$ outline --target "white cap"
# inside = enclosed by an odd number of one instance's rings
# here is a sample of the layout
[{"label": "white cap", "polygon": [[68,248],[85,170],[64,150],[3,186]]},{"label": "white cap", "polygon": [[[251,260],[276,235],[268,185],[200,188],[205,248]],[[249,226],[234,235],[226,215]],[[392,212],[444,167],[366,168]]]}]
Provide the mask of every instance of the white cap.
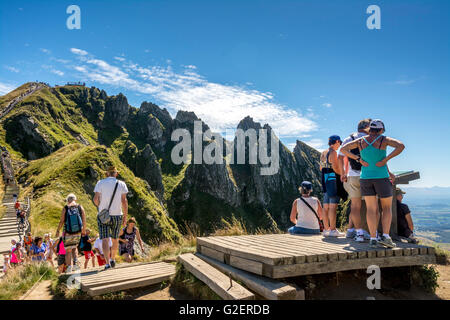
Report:
[{"label": "white cap", "polygon": [[385,129],[384,123],[379,119],[374,119],[376,120],[372,120],[370,124],[370,129]]}]

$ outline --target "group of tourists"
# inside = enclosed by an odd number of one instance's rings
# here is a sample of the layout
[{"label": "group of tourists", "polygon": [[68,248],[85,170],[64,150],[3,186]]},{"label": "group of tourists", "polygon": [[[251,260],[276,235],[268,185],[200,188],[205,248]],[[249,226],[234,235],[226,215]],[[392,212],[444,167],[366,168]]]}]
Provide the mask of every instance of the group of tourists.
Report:
[{"label": "group of tourists", "polygon": [[33,237],[29,231],[21,243],[12,239],[12,246],[9,254],[5,255],[4,272],[10,268],[24,263],[41,262],[47,262],[54,266],[54,260],[57,260],[57,268],[60,273],[79,270],[77,255],[84,255],[85,260],[83,268],[87,269],[90,260],[94,268],[96,258],[99,266],[104,266],[105,270],[116,267],[117,252],[127,262],[132,262],[135,255],[134,245],[137,238],[143,254],[145,253],[142,240],[134,218],[127,219],[128,209],[127,195],[128,189],[125,183],[117,179],[119,173],[115,167],[109,167],[107,171],[107,177],[96,184],[94,191],[94,204],[98,207],[97,224],[99,233],[93,238],[91,232],[87,227],[85,210],[82,205],[78,203],[76,195],[70,193],[66,199],[66,204],[63,208],[58,226],[56,230],[55,239],[52,239],[50,234],[46,234],[42,237]]},{"label": "group of tourists", "polygon": [[[295,225],[289,229],[290,234],[322,234],[326,237],[336,237],[345,236],[359,242],[368,240],[371,247],[382,246],[392,248],[396,246],[389,235],[392,220],[393,186],[395,175],[389,171],[388,161],[397,156],[405,149],[404,144],[398,140],[385,136],[385,124],[380,120],[365,119],[358,122],[357,131],[342,141],[338,135],[329,136],[329,148],[321,153],[320,160],[320,168],[322,176],[323,206],[316,197],[311,196],[313,186],[311,182],[303,181],[299,189],[301,196],[293,202],[290,219]],[[399,234],[414,242],[413,232],[414,228],[408,207],[402,201],[404,192],[397,188],[395,194],[399,211]],[[347,234],[341,233],[336,227],[337,208],[341,200],[346,200],[351,198],[351,204]],[[362,200],[364,200],[367,208],[366,215],[367,230],[363,229],[364,225],[361,215]],[[382,232],[378,233],[378,226],[381,218]],[[387,154],[387,146],[393,147],[393,151]]]}]

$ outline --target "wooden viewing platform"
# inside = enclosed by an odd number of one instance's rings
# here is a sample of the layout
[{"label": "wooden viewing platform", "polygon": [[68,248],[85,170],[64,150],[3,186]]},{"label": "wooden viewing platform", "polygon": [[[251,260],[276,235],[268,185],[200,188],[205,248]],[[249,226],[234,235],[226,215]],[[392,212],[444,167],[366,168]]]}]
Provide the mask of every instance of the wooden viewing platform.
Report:
[{"label": "wooden viewing platform", "polygon": [[266,235],[225,236],[203,237],[197,238],[197,251],[203,255],[245,271],[275,279],[359,269],[365,269],[371,265],[376,265],[380,268],[431,264],[436,262],[434,248],[415,244],[397,242],[397,248],[390,249],[381,247],[375,248],[370,248],[368,242],[358,243],[351,239],[325,237],[317,235],[266,234]]}]

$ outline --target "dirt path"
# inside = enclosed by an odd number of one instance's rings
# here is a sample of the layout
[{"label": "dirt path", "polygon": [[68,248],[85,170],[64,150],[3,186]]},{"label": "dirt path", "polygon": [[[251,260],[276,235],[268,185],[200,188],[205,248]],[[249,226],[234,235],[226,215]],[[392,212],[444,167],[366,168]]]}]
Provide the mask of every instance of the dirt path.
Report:
[{"label": "dirt path", "polygon": [[440,275],[438,279],[439,288],[437,288],[436,293],[436,295],[442,299],[446,300],[450,300],[450,265],[442,266],[444,265],[438,265],[436,269],[437,269]]},{"label": "dirt path", "polygon": [[51,293],[51,285],[52,281],[50,280],[45,280],[43,281],[42,281],[30,292],[28,294],[25,298],[20,300],[51,300],[53,299],[53,295]]}]

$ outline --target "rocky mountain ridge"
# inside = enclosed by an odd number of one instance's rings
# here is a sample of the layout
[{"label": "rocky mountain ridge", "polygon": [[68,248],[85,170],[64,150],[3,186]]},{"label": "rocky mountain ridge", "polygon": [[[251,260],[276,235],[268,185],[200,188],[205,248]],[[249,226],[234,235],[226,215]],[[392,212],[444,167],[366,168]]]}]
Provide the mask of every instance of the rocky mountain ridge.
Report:
[{"label": "rocky mountain ridge", "polygon": [[[175,221],[174,230],[184,225],[195,225],[201,230],[207,232],[219,224],[222,218],[240,217],[247,223],[249,228],[268,228],[273,227],[286,228],[289,224],[289,216],[291,203],[298,195],[298,187],[303,179],[312,181],[317,192],[320,188],[319,173],[319,152],[298,140],[292,153],[279,141],[279,170],[275,175],[260,175],[261,163],[230,164],[225,161],[220,164],[185,164],[175,165],[170,159],[171,151],[177,142],[171,140],[172,131],[181,128],[193,133],[194,121],[201,121],[193,112],[181,111],[173,119],[168,111],[150,102],[143,102],[139,108],[131,107],[123,94],[110,96],[103,90],[93,87],[62,86],[42,89],[22,101],[0,122],[0,144],[4,145],[18,157],[30,163],[51,156],[61,148],[74,144],[79,144],[89,147],[102,146],[114,157],[130,170],[135,179],[140,179],[147,184],[151,194],[161,205],[166,215]],[[247,116],[238,124],[237,129],[272,130],[267,123],[263,126]],[[245,142],[246,156],[252,143],[248,138]],[[202,143],[204,147],[217,142],[213,139]],[[141,217],[152,216],[151,212],[145,214],[129,213]],[[4,107],[3,101],[7,100],[8,95],[0,99],[0,108]],[[202,121],[203,132],[210,128]],[[161,233],[150,235],[160,237]],[[226,142],[229,146],[232,141]]]}]

